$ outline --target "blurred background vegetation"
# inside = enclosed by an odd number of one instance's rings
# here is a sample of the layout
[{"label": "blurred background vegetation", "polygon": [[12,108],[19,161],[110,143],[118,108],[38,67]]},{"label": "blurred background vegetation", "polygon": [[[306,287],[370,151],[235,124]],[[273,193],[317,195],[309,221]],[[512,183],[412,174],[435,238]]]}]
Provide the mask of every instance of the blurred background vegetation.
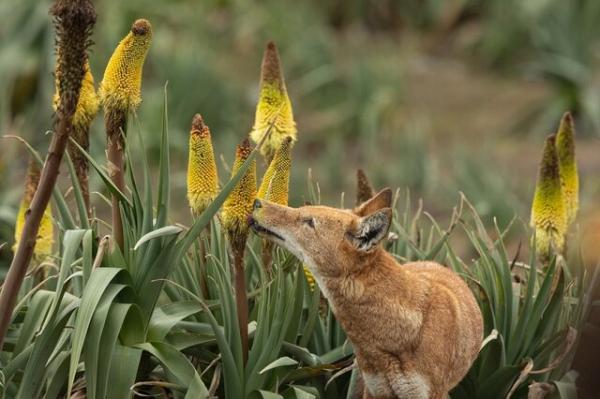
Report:
[{"label": "blurred background vegetation", "polygon": [[[574,113],[578,130],[578,159],[582,176],[582,221],[594,227],[600,219],[591,206],[600,196],[600,140],[600,84],[599,75],[600,2],[593,0],[451,0],[314,0],[299,2],[275,0],[252,1],[234,0],[193,1],[104,0],[96,2],[99,16],[91,58],[92,71],[98,83],[112,49],[137,17],[146,17],[153,23],[155,35],[143,76],[143,104],[138,113],[147,130],[146,145],[157,155],[160,143],[158,127],[164,85],[168,81],[170,120],[176,189],[173,198],[183,217],[187,215],[184,187],[189,125],[193,114],[200,111],[211,128],[216,152],[223,155],[223,166],[232,161],[234,145],[250,130],[257,96],[258,76],[262,49],[267,40],[274,40],[279,47],[299,129],[299,140],[294,152],[291,204],[300,205],[304,199],[306,174],[309,167],[319,183],[325,203],[336,204],[341,192],[353,193],[354,169],[362,166],[377,186],[406,187],[439,217],[447,214],[462,190],[486,220],[496,217],[502,227],[516,215],[527,219],[543,135],[555,130],[560,117],[566,109]],[[45,149],[49,140],[45,132],[51,127],[54,55],[53,31],[47,13],[50,0],[10,0],[0,3],[0,88],[0,123],[2,135],[14,134],[28,139],[36,148]],[[10,242],[27,159],[25,149],[13,140],[3,139],[0,154],[0,232],[2,240]],[[102,119],[98,117],[92,131],[91,151],[99,160],[104,150]],[[5,248],[1,263],[11,256]]]},{"label": "blurred background vegetation", "polygon": [[[600,210],[595,206],[600,197],[600,0],[305,0],[207,0],[203,1],[97,0],[98,18],[90,60],[95,81],[99,82],[110,54],[136,18],[145,17],[153,23],[154,37],[143,76],[143,103],[138,112],[146,132],[145,143],[156,157],[160,144],[160,123],[163,87],[168,81],[170,129],[173,166],[173,205],[182,222],[188,217],[185,188],[188,136],[192,115],[199,111],[210,126],[217,155],[222,154],[221,179],[227,177],[226,165],[232,162],[234,147],[250,130],[254,117],[262,48],[269,39],[278,44],[299,131],[292,174],[290,204],[301,205],[306,197],[306,174],[310,168],[321,189],[324,204],[339,204],[341,192],[345,192],[345,206],[353,205],[355,168],[363,168],[376,186],[408,187],[413,198],[424,198],[426,209],[442,220],[448,217],[462,190],[489,225],[494,216],[503,227],[515,216],[527,220],[544,135],[555,131],[563,111],[572,110],[576,120],[578,160],[582,187],[580,219],[586,263],[595,265],[600,256]],[[47,149],[52,118],[54,52],[53,31],[48,15],[50,0],[2,0],[0,8],[0,135],[21,135],[41,151]],[[16,140],[0,139],[0,242],[10,243],[0,250],[0,276],[8,264],[18,203],[22,194],[28,153]],[[96,159],[103,159],[105,138],[101,116],[92,127],[91,151]],[[92,180],[92,189],[100,187],[99,181]]]},{"label": "blurred background vegetation", "polygon": [[[148,129],[159,125],[163,86],[168,82],[173,158],[178,161],[174,201],[186,216],[184,177],[190,121],[193,114],[200,111],[211,128],[217,154],[222,154],[225,164],[231,162],[234,146],[251,128],[256,100],[261,53],[266,40],[274,40],[279,47],[299,129],[299,141],[295,149],[291,204],[302,204],[306,172],[311,167],[326,203],[337,203],[341,192],[352,193],[355,168],[363,167],[377,186],[406,187],[439,217],[448,213],[462,190],[486,220],[496,217],[502,227],[515,215],[527,219],[543,135],[555,130],[560,117],[566,109],[574,113],[578,130],[578,157],[581,172],[583,229],[600,223],[591,206],[600,196],[600,140],[600,84],[599,75],[600,2],[593,0],[450,0],[314,0],[299,2],[275,0],[252,1],[234,0],[193,1],[104,0],[96,2],[99,16],[91,58],[92,71],[98,83],[112,49],[137,17],[146,17],[154,24],[154,39],[144,72],[143,97],[140,118]],[[47,14],[50,0],[8,0],[0,4],[0,89],[0,124],[2,135],[13,134],[26,138],[38,149],[46,149],[52,117],[54,50],[52,27]],[[0,237],[10,242],[27,159],[25,149],[13,140],[3,139],[0,154]],[[103,155],[105,138],[100,117],[92,129],[91,151],[97,158]],[[160,133],[149,130],[146,145],[157,155]],[[1,253],[0,266],[11,256],[6,249]]]}]

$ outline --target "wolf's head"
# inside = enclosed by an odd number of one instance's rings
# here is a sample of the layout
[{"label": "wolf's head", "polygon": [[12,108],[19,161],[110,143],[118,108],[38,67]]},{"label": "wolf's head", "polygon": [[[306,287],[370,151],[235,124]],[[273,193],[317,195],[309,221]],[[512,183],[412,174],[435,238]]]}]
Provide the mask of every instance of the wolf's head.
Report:
[{"label": "wolf's head", "polygon": [[379,243],[387,234],[391,224],[392,214],[391,206],[392,194],[391,189],[385,189],[352,211],[321,206],[305,206],[298,208],[292,208],[257,199],[254,204],[254,209],[249,221],[252,228],[257,234],[274,242],[287,249],[307,265],[317,277],[335,277],[351,271],[360,265],[364,259],[376,249]]}]

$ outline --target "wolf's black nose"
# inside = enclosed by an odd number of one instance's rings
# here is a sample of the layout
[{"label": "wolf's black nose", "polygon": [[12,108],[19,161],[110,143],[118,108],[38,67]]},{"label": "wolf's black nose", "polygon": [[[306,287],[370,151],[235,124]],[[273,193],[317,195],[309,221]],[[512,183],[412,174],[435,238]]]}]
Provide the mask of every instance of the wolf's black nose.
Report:
[{"label": "wolf's black nose", "polygon": [[253,208],[254,210],[258,209],[262,207],[261,202],[258,198],[254,200],[253,204]]}]

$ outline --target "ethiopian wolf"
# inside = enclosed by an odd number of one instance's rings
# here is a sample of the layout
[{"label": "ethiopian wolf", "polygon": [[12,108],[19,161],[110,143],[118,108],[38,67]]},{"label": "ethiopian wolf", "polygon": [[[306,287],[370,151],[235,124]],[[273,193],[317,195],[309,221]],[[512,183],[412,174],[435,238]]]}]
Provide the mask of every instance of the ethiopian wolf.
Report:
[{"label": "ethiopian wolf", "polygon": [[336,209],[322,206],[286,207],[262,200],[256,200],[249,222],[255,232],[287,249],[308,266],[328,300],[334,313],[353,345],[364,388],[363,398],[379,398],[442,399],[465,376],[478,353],[482,339],[483,327],[482,317],[474,296],[465,282],[452,271],[434,262],[415,262],[401,265],[378,244],[388,233],[392,219],[391,190],[385,189],[353,211]]}]

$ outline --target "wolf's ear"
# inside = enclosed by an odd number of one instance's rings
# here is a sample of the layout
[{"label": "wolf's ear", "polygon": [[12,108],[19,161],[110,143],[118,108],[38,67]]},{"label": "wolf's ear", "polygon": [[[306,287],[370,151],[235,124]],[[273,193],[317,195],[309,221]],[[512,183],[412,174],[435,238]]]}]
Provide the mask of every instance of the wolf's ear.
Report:
[{"label": "wolf's ear", "polygon": [[350,241],[358,250],[366,252],[374,248],[387,235],[391,225],[392,216],[392,212],[391,208],[387,207],[362,218],[356,227],[351,231],[347,232],[347,236]]},{"label": "wolf's ear", "polygon": [[391,207],[392,197],[392,190],[389,188],[385,188],[376,194],[371,198],[356,208],[352,211],[357,215],[363,217],[371,214],[381,209]]}]

